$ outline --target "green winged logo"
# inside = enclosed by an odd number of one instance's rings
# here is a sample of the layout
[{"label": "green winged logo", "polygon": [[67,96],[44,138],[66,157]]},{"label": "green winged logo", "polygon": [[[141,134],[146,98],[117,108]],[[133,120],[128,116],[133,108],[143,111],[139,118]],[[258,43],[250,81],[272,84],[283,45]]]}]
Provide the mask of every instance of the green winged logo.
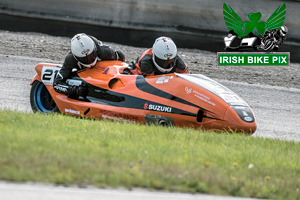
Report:
[{"label": "green winged logo", "polygon": [[246,36],[247,35],[251,32],[256,35],[263,35],[265,32],[265,30],[274,29],[280,29],[281,26],[283,26],[285,18],[286,12],[286,5],[285,3],[277,8],[273,14],[268,18],[267,22],[261,21],[260,20],[262,16],[263,15],[259,12],[255,13],[250,13],[249,12],[248,17],[250,21],[245,21],[244,23],[241,19],[230,6],[227,6],[224,2],[223,7],[223,11],[225,23],[229,31],[232,30],[240,37]]}]

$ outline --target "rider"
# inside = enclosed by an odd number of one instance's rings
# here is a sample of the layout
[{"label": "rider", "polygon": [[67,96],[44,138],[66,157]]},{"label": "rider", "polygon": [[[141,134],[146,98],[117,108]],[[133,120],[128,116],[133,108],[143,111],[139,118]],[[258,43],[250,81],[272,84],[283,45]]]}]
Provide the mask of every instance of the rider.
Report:
[{"label": "rider", "polygon": [[277,50],[279,49],[279,45],[282,45],[284,40],[286,39],[286,35],[288,31],[288,28],[285,26],[281,26],[279,30],[277,29],[273,29],[265,31],[265,32],[262,39],[262,43],[260,47],[260,49],[264,49],[265,45],[266,45],[266,41],[270,40],[274,40],[275,42],[273,47],[272,48],[273,50]]},{"label": "rider", "polygon": [[124,70],[123,74],[146,75],[157,75],[176,72],[179,73],[189,73],[187,66],[181,58],[177,54],[177,48],[175,44],[170,37],[160,37],[155,40],[152,48],[149,49],[142,53],[142,55],[136,59],[136,61],[131,63],[128,68]]},{"label": "rider", "polygon": [[101,44],[103,43],[92,36],[89,36],[83,33],[75,35],[71,40],[71,50],[68,54],[65,59],[62,67],[55,77],[53,85],[55,91],[61,93],[68,95],[74,95],[86,97],[88,92],[87,86],[69,86],[65,81],[72,76],[72,72],[82,69],[87,68],[91,68],[96,65],[97,61],[106,60],[119,60],[124,61],[126,56],[120,51],[116,51],[112,49],[108,46]]}]

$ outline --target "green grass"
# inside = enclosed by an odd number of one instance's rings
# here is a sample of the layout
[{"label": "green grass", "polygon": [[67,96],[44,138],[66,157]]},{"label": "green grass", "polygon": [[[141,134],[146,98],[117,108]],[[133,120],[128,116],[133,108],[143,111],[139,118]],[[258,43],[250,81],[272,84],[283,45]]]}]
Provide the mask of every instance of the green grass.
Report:
[{"label": "green grass", "polygon": [[0,111],[0,179],[11,181],[32,181],[68,185],[76,184],[80,186],[93,185],[100,187],[125,187],[129,188],[138,187],[171,191],[178,191],[249,197],[281,199],[300,199],[300,143],[259,138],[235,134],[218,134],[188,129],[170,128],[151,126],[145,126],[114,122],[83,119],[56,114],[48,115]]}]

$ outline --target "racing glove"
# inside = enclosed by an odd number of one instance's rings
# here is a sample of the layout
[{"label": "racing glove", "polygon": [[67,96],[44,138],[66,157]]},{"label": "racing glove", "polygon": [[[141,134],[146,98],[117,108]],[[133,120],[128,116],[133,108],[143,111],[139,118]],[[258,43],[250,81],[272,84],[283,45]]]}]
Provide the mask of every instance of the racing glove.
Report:
[{"label": "racing glove", "polygon": [[125,67],[122,74],[126,74],[126,75],[130,74],[130,69],[127,67],[126,69]]},{"label": "racing glove", "polygon": [[124,68],[122,75],[123,74],[127,74],[125,75],[132,74],[130,73],[132,69],[133,71],[136,67],[135,68],[135,64],[136,63],[132,62],[127,66],[129,67]]},{"label": "racing glove", "polygon": [[122,51],[118,50],[116,51],[115,52],[117,56],[117,60],[123,61],[124,63],[125,59],[125,56]]},{"label": "racing glove", "polygon": [[81,96],[85,98],[88,94],[88,90],[87,86],[82,85],[78,86],[72,85],[74,86],[69,86],[68,91],[68,95],[76,95]]}]

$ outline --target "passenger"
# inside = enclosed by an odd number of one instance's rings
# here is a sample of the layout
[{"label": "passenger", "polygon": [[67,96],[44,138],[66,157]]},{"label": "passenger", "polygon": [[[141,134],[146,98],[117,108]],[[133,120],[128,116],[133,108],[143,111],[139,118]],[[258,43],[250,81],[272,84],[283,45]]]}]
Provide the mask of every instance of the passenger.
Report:
[{"label": "passenger", "polygon": [[136,61],[131,63],[128,68],[124,70],[123,74],[144,75],[158,75],[175,72],[180,73],[189,73],[187,66],[181,58],[177,54],[177,48],[175,44],[171,38],[167,37],[160,37],[155,40],[152,48],[149,49],[142,53],[142,55],[136,59]]},{"label": "passenger", "polygon": [[65,59],[62,67],[55,77],[53,85],[55,91],[61,93],[68,95],[74,95],[86,97],[88,93],[88,89],[85,85],[77,86],[69,86],[65,81],[72,76],[72,71],[87,68],[91,68],[96,65],[97,62],[103,60],[118,60],[125,61],[125,55],[120,51],[116,51],[112,49],[108,46],[101,44],[103,43],[92,36],[89,36],[83,33],[81,33],[74,36],[71,40],[71,50],[68,54]]}]

